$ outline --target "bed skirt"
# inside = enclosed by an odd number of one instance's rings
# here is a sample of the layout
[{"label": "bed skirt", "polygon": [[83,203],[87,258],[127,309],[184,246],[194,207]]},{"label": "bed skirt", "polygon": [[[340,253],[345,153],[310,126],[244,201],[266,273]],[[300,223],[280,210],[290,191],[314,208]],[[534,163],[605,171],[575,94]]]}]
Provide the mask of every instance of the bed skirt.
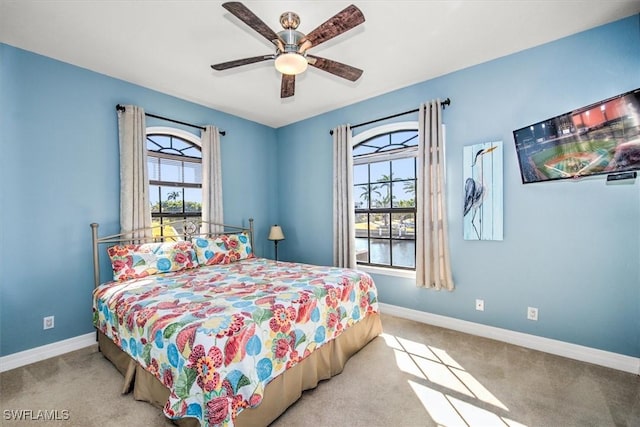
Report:
[{"label": "bed skirt", "polygon": [[[239,427],[267,426],[300,398],[304,390],[315,388],[320,381],[341,373],[349,358],[382,332],[382,327],[379,314],[373,312],[356,324],[347,329],[337,338],[327,343],[312,353],[300,363],[289,369],[274,379],[266,386],[262,402],[256,407],[243,410],[235,420],[235,425]],[[169,390],[155,377],[140,366],[103,334],[99,332],[99,344],[101,352],[125,376],[122,392],[127,393],[133,389],[133,395],[136,400],[147,401],[162,409],[169,398]],[[199,426],[198,420],[194,418],[184,418],[173,422],[182,427],[194,427]]]}]

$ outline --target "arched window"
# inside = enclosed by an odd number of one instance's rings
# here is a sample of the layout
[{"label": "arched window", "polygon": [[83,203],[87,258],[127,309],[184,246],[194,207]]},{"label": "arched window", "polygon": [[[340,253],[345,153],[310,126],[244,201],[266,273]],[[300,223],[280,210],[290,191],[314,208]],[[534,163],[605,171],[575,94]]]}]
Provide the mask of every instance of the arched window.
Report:
[{"label": "arched window", "polygon": [[358,265],[364,265],[415,270],[416,184],[416,158],[418,142],[418,122],[404,122],[378,127],[364,132],[353,137],[353,150],[354,172],[353,170],[356,241],[356,257]]},{"label": "arched window", "polygon": [[149,189],[152,219],[155,224],[165,224],[169,222],[190,217],[201,217],[202,211],[202,166],[201,143],[200,138],[193,134],[179,129],[160,127],[149,127],[147,131],[147,159],[149,182]]}]

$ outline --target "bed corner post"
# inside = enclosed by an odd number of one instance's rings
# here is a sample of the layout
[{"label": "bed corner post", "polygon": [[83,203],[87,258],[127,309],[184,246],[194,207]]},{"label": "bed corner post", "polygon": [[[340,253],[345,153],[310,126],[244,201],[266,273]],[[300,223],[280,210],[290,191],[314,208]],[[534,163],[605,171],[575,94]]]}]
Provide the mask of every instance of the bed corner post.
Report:
[{"label": "bed corner post", "polygon": [[249,223],[250,241],[251,247],[255,255],[254,236],[254,221],[253,217],[248,219]]},{"label": "bed corner post", "polygon": [[98,287],[100,283],[99,264],[98,238],[98,223],[92,223],[90,224],[92,231],[92,241],[93,257],[94,279],[94,289]]}]

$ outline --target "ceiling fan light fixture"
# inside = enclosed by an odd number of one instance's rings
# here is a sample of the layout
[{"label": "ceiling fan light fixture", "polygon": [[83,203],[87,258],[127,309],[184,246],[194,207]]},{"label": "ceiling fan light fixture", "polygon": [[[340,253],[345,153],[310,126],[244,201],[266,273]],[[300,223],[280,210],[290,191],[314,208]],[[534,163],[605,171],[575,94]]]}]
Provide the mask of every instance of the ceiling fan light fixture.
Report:
[{"label": "ceiling fan light fixture", "polygon": [[249,64],[270,60],[275,60],[275,69],[281,73],[281,85],[280,98],[287,98],[293,96],[295,92],[296,75],[303,73],[310,65],[318,69],[351,81],[356,81],[364,71],[336,61],[307,54],[308,50],[336,37],[363,23],[365,19],[361,11],[353,4],[345,8],[305,35],[297,30],[300,23],[300,17],[292,12],[286,12],[281,15],[280,20],[283,30],[277,33],[243,4],[238,1],[230,1],[222,4],[225,9],[275,46],[275,52],[271,54],[247,58],[211,65],[214,70],[220,71]]},{"label": "ceiling fan light fixture", "polygon": [[296,52],[288,52],[279,54],[275,59],[275,67],[280,73],[288,75],[295,75],[299,74],[303,72],[307,69],[308,65],[307,59],[302,55]]}]

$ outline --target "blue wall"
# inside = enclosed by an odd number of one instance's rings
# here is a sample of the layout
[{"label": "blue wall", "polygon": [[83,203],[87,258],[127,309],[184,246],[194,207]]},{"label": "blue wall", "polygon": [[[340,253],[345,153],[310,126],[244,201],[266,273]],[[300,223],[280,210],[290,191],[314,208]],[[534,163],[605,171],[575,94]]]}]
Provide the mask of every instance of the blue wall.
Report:
[{"label": "blue wall", "polygon": [[[283,259],[324,264],[332,263],[332,145],[329,129],[344,123],[354,124],[416,108],[420,103],[435,98],[451,97],[452,105],[443,112],[447,127],[448,201],[452,265],[456,288],[453,292],[418,289],[411,280],[374,274],[382,302],[634,356],[640,356],[640,184],[608,186],[602,178],[573,182],[558,182],[522,185],[511,131],[527,125],[615,95],[640,87],[640,19],[637,15],[589,31],[424,82],[278,129],[279,182],[279,218],[288,239],[279,247]],[[496,140],[504,142],[504,242],[463,241],[462,231],[462,146]],[[537,323],[526,319],[527,305],[540,309]],[[475,298],[485,299],[485,312],[475,311]],[[395,121],[417,120],[417,116],[402,116]],[[370,127],[356,128],[357,133]]]},{"label": "blue wall", "polygon": [[[270,224],[281,223],[287,238],[279,247],[280,258],[319,264],[332,264],[332,150],[329,129],[343,123],[357,123],[411,109],[433,98],[452,98],[452,105],[443,113],[447,125],[449,214],[452,259],[456,289],[452,292],[417,289],[410,280],[375,275],[382,302],[640,357],[640,184],[607,186],[602,179],[521,185],[511,130],[640,86],[640,16],[633,17],[371,99],[276,130],[214,110],[24,51],[0,43],[0,312],[0,356],[92,332],[91,313],[92,278],[89,223],[98,221],[104,234],[119,231],[119,183],[116,103],[136,104],[151,112],[198,124],[213,124],[227,131],[222,143],[225,218],[233,223],[255,217],[258,255],[272,256],[273,245],[265,239]],[[494,140],[505,142],[504,236],[504,242],[471,242],[462,240],[462,146]],[[525,320],[526,306],[537,306],[541,312],[538,323]],[[42,317],[56,316],[56,328],[42,331]],[[474,310],[475,298],[485,299],[485,312]],[[148,120],[149,126],[169,124]]]},{"label": "blue wall", "polygon": [[[2,189],[0,193],[0,356],[92,332],[91,313],[92,270],[90,222],[99,222],[101,233],[117,233],[119,229],[119,164],[116,104],[137,104],[150,112],[197,124],[214,124],[227,132],[222,141],[224,219],[234,224],[256,218],[256,253],[270,256],[273,248],[266,239],[268,227],[277,220],[277,182],[272,178],[276,172],[276,134],[274,129],[125,82],[5,45],[0,44],[0,181]],[[43,316],[55,315],[55,329],[44,331],[42,326]],[[148,126],[176,126],[171,123],[149,119]],[[189,131],[199,133],[198,129],[184,128]]]}]

